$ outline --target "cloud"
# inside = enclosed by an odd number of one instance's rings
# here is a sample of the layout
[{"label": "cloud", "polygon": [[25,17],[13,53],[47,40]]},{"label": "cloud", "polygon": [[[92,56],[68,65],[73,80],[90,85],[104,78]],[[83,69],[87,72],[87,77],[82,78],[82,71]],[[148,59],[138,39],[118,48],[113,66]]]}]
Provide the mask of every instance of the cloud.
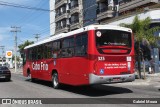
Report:
[{"label": "cloud", "polygon": [[7,32],[10,32],[10,29],[12,28],[8,27],[0,27],[0,34],[3,34]]},{"label": "cloud", "polygon": [[22,29],[23,29],[23,28],[28,30],[31,31],[29,30],[35,31],[39,31],[40,28],[41,30],[41,26],[36,25],[28,23],[24,25]]},{"label": "cloud", "polygon": [[[5,46],[5,50],[12,49],[14,48],[13,44],[14,38],[13,34],[10,33],[11,28],[9,27],[0,27],[0,46]],[[1,54],[1,49],[0,52]]]},{"label": "cloud", "polygon": [[0,40],[1,42],[6,39],[10,38],[9,32],[10,34],[10,28],[8,27],[0,27]]},{"label": "cloud", "polygon": [[[8,50],[14,49],[14,43],[13,45],[14,38],[11,38],[11,35],[4,35],[0,34],[0,46],[4,46],[5,48],[3,49]],[[1,49],[0,51],[1,53]]]},{"label": "cloud", "polygon": [[[8,38],[8,35],[3,35],[3,37],[0,33],[0,40],[2,44],[2,41]],[[0,45],[2,45],[1,43]]]},{"label": "cloud", "polygon": [[28,0],[0,0],[0,1],[5,3],[5,2],[9,3],[20,4],[26,4],[27,2],[27,4],[32,1]]}]

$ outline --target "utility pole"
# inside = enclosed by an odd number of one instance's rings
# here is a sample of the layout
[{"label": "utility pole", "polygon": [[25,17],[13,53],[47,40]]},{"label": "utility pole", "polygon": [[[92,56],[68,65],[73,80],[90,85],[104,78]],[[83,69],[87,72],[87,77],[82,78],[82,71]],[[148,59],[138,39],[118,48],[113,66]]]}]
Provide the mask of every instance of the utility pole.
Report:
[{"label": "utility pole", "polygon": [[12,30],[10,31],[15,33],[15,72],[17,72],[17,32],[21,32],[20,27],[15,26],[11,26]]},{"label": "utility pole", "polygon": [[37,42],[40,37],[39,35],[41,34],[34,34],[36,39],[37,39]]},{"label": "utility pole", "polygon": [[0,46],[0,47],[2,50],[2,67],[3,65],[3,58],[4,50],[4,46]]}]

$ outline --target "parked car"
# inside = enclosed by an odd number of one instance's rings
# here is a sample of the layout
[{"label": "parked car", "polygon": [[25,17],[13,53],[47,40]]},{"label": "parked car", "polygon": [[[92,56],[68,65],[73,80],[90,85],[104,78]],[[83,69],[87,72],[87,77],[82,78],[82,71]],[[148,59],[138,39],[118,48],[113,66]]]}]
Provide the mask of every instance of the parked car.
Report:
[{"label": "parked car", "polygon": [[11,73],[9,69],[5,66],[0,66],[0,80],[5,80],[10,81],[11,77]]}]

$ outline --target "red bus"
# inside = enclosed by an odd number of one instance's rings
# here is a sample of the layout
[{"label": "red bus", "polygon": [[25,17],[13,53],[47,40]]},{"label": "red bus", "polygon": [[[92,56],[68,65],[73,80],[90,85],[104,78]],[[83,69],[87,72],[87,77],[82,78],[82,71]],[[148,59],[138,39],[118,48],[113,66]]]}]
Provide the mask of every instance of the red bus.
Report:
[{"label": "red bus", "polygon": [[28,46],[24,48],[23,75],[26,76],[30,76],[32,80],[37,79],[49,81],[53,83],[53,88],[58,88],[62,84],[67,84],[76,86],[79,85],[102,84],[108,83],[125,82],[130,82],[135,80],[134,67],[134,41],[132,31],[131,29],[122,27],[107,25],[91,25],[86,27],[85,27],[72,31],[68,33],[64,33],[56,35],[44,40]]}]

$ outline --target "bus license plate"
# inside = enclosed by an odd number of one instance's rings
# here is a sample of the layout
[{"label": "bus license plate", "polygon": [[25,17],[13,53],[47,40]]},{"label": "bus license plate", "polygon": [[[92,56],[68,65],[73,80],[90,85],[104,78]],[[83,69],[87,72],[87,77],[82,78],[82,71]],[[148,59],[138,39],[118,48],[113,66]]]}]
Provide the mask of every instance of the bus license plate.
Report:
[{"label": "bus license plate", "polygon": [[120,78],[113,78],[114,83],[115,82],[119,82],[120,80]]},{"label": "bus license plate", "polygon": [[2,77],[2,79],[6,77],[4,76],[0,76],[1,79]]}]

